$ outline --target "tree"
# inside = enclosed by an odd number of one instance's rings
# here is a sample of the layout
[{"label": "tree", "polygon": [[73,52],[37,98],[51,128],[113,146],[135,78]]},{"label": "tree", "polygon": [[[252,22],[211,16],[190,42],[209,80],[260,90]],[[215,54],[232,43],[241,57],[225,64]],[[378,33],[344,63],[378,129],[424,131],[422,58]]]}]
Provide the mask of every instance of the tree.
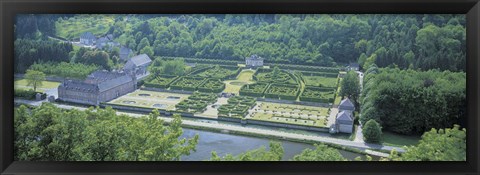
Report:
[{"label": "tree", "polygon": [[392,151],[389,158],[390,160],[403,161],[466,161],[466,128],[460,129],[460,125],[454,125],[453,128],[439,129],[438,130],[433,128],[429,131],[424,133],[418,145],[414,146],[407,147],[405,152],[400,155],[397,154],[396,151]]},{"label": "tree", "polygon": [[316,143],[314,150],[308,148],[304,150],[299,154],[294,156],[293,160],[296,161],[345,161],[346,159],[341,155],[339,151],[333,148],[329,148],[328,146],[321,144],[317,145]]},{"label": "tree", "polygon": [[365,142],[372,143],[379,143],[381,140],[382,133],[380,124],[379,124],[374,120],[370,119],[370,120],[366,122],[363,128],[362,132]]},{"label": "tree", "polygon": [[282,159],[284,152],[283,147],[280,142],[270,141],[269,146],[270,150],[267,151],[263,146],[257,149],[248,151],[237,156],[232,156],[234,155],[228,154],[223,157],[219,157],[215,151],[212,152],[212,156],[210,160],[213,161],[279,161]]},{"label": "tree", "polygon": [[346,96],[353,100],[356,106],[358,106],[358,100],[360,93],[360,84],[358,76],[356,72],[355,71],[351,71],[347,73],[341,82],[341,88],[339,94],[342,98]]},{"label": "tree", "polygon": [[25,78],[27,81],[27,85],[29,86],[33,86],[33,89],[35,92],[38,86],[42,86],[42,82],[45,81],[46,77],[44,76],[46,76],[43,72],[32,70],[27,70],[26,75],[25,73]]}]

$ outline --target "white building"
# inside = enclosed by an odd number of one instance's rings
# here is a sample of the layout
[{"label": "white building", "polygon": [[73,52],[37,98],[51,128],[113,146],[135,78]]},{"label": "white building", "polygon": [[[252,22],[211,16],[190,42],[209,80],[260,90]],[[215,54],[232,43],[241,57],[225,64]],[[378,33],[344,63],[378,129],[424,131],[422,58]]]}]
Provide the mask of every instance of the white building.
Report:
[{"label": "white building", "polygon": [[263,66],[263,61],[265,60],[257,55],[252,55],[251,57],[247,57],[246,60],[246,66],[249,67],[258,67]]}]

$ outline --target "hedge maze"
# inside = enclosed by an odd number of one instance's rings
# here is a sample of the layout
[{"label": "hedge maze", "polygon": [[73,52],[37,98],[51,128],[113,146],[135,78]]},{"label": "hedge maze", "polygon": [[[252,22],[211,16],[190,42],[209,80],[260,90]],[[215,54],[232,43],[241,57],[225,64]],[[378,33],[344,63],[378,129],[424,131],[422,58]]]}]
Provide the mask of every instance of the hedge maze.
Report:
[{"label": "hedge maze", "polygon": [[208,79],[202,83],[197,89],[201,92],[212,93],[218,93],[222,92],[225,88],[226,85],[224,83],[217,79]]},{"label": "hedge maze", "polygon": [[199,71],[192,73],[191,75],[204,78],[208,78],[219,79],[223,80],[236,77],[241,70],[239,67],[233,66],[220,66],[216,65],[218,66],[211,66],[207,69],[203,69]]},{"label": "hedge maze", "polygon": [[195,92],[197,93],[194,93],[186,99],[179,103],[175,105],[176,110],[179,112],[198,113],[200,113],[206,110],[207,106],[217,100],[217,96],[214,94],[209,94],[201,93]]},{"label": "hedge maze", "polygon": [[160,88],[168,88],[170,84],[178,78],[177,76],[167,75],[162,75],[158,76],[153,78],[153,79],[146,81],[144,85],[147,87]]},{"label": "hedge maze", "polygon": [[223,105],[218,108],[218,116],[223,117],[239,118],[243,118],[248,114],[248,110],[257,104],[255,98],[243,96],[236,96],[228,99],[228,104]]},{"label": "hedge maze", "polygon": [[257,84],[246,85],[242,86],[239,92],[240,95],[247,96],[259,97],[263,97],[263,95],[266,89],[268,88],[269,84],[263,83],[255,83]]},{"label": "hedge maze", "polygon": [[190,77],[180,77],[177,81],[173,82],[170,86],[171,89],[189,91],[195,91],[197,87],[205,81],[205,79],[204,78]]},{"label": "hedge maze", "polygon": [[299,87],[298,85],[280,84],[271,84],[267,91],[265,93],[265,97],[268,98],[278,99],[285,100],[296,100],[297,96],[300,91]]},{"label": "hedge maze", "polygon": [[335,98],[335,89],[333,88],[324,88],[320,87],[306,86],[303,92],[300,97],[301,102],[302,101],[306,101],[324,103],[333,103]]},{"label": "hedge maze", "polygon": [[297,82],[293,76],[293,75],[285,71],[281,71],[276,74],[275,74],[273,70],[267,69],[263,69],[261,68],[257,70],[257,72],[253,75],[253,79],[257,81],[257,82],[270,83],[289,84],[297,84]]}]

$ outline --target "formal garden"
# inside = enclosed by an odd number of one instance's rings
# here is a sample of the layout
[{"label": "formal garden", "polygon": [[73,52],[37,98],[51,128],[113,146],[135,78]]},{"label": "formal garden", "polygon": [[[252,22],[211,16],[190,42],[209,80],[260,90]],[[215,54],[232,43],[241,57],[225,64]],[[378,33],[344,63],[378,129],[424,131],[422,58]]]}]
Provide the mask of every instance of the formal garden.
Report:
[{"label": "formal garden", "polygon": [[177,81],[173,82],[170,86],[171,89],[175,90],[194,91],[195,91],[197,87],[205,81],[205,79],[204,78],[192,77],[180,77]]},{"label": "formal garden", "polygon": [[317,102],[322,103],[333,103],[336,95],[336,92],[334,88],[327,88],[310,86],[306,86],[304,89],[303,93],[299,97],[301,101]]},{"label": "formal garden", "polygon": [[218,79],[208,79],[204,81],[197,89],[199,92],[214,93],[218,93],[222,92],[225,88],[225,84],[221,81]]},{"label": "formal garden", "polygon": [[197,113],[201,113],[205,111],[207,107],[207,105],[211,104],[217,101],[217,95],[210,93],[204,93],[194,92],[193,94],[186,99],[175,105],[176,111],[180,112]]},{"label": "formal garden", "polygon": [[257,97],[263,97],[263,95],[265,91],[269,86],[269,84],[265,83],[257,83],[255,84],[251,84],[242,86],[242,87],[239,92],[240,95],[250,96]]},{"label": "formal garden", "polygon": [[144,108],[152,108],[170,110],[175,110],[175,105],[182,101],[182,100],[186,99],[191,95],[184,94],[161,92],[142,90],[138,90],[108,102],[108,104],[111,104],[123,106],[132,106]]},{"label": "formal garden", "polygon": [[265,97],[267,98],[285,100],[290,100],[295,101],[299,92],[300,92],[300,88],[298,85],[280,84],[271,84],[268,89],[265,93]]},{"label": "formal garden", "polygon": [[221,66],[217,65],[215,66],[210,66],[204,69],[201,69],[197,71],[191,73],[190,76],[200,77],[205,78],[219,79],[223,80],[232,78],[236,77],[241,70],[239,67],[235,66]]},{"label": "formal garden", "polygon": [[248,114],[248,110],[256,105],[256,101],[255,98],[251,97],[241,96],[236,96],[228,99],[228,104],[221,105],[218,109],[218,116],[221,117],[242,118],[243,118]]},{"label": "formal garden", "polygon": [[160,75],[158,76],[150,76],[154,78],[152,78],[148,80],[146,80],[144,84],[146,87],[163,88],[168,88],[171,83],[175,80],[179,78],[178,76],[168,75]]},{"label": "formal garden", "polygon": [[316,72],[300,72],[302,78],[305,83],[305,85],[309,86],[326,87],[330,87],[334,88],[338,86],[339,81],[338,77],[338,73],[317,72]]},{"label": "formal garden", "polygon": [[305,126],[320,127],[327,127],[327,120],[329,113],[329,108],[289,104],[271,103],[262,102],[258,105],[251,114],[249,119],[279,123],[299,125]]},{"label": "formal garden", "polygon": [[253,76],[253,79],[258,82],[266,83],[270,83],[289,84],[298,84],[298,83],[295,78],[292,74],[278,68],[278,67],[274,67],[276,68],[270,69],[259,68]]}]

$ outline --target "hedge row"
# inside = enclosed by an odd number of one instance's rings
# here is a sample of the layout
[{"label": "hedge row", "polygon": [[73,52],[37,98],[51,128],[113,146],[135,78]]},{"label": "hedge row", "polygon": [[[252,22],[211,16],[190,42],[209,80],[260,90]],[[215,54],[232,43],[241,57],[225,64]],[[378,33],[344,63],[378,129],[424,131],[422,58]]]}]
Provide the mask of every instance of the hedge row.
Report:
[{"label": "hedge row", "polygon": [[303,71],[307,71],[324,72],[337,73],[341,70],[340,68],[330,67],[309,66],[303,65],[284,64],[268,63],[264,65],[266,65],[272,67],[277,66],[282,69],[298,70]]},{"label": "hedge row", "polygon": [[248,109],[253,108],[251,107],[255,106],[256,102],[255,98],[243,96],[237,96],[233,97],[228,100],[228,104],[223,105],[219,107],[218,111],[219,116],[235,118],[242,118],[248,114]]},{"label": "hedge row", "polygon": [[41,94],[41,100],[46,99],[47,95],[46,93],[36,92],[32,89],[27,90],[21,89],[14,89],[14,97],[26,99],[31,100],[35,100],[36,98],[36,94],[39,93]]},{"label": "hedge row", "polygon": [[217,100],[217,96],[214,94],[208,94],[195,92],[190,96],[186,99],[176,105],[175,106],[177,111],[182,112],[189,112],[196,113],[205,111],[208,104],[215,102]]},{"label": "hedge row", "polygon": [[163,57],[161,58],[170,60],[177,59],[183,59],[186,61],[184,62],[193,63],[210,64],[228,65],[232,65],[236,66],[241,62],[230,60],[213,59],[199,58],[192,58],[174,57]]},{"label": "hedge row", "polygon": [[[273,69],[269,69],[259,68],[254,74],[252,79],[258,82],[271,83],[290,84],[295,84],[299,83],[295,81],[296,79],[293,75],[283,70],[281,70],[279,74],[277,76],[273,76]],[[294,81],[294,83],[289,81],[292,80]]]},{"label": "hedge row", "polygon": [[208,79],[202,83],[197,89],[201,92],[212,93],[218,93],[222,92],[225,88],[225,84],[221,81],[217,79]]},{"label": "hedge row", "polygon": [[334,88],[316,87],[310,86],[306,86],[303,92],[300,96],[300,100],[302,101],[306,101],[324,103],[333,103],[335,98],[335,90]]},{"label": "hedge row", "polygon": [[301,72],[303,76],[319,76],[331,78],[337,78],[339,73],[337,72],[338,73],[322,72],[318,72],[304,71],[300,71],[300,74]]},{"label": "hedge row", "polygon": [[178,76],[166,75],[159,75],[159,76],[152,78],[149,79],[151,80],[146,80],[144,84],[145,87],[160,88],[168,88],[171,83],[172,83],[179,78]]},{"label": "hedge row", "polygon": [[271,84],[269,88],[266,90],[265,95],[266,98],[278,99],[285,100],[296,100],[297,97],[300,91],[300,87],[298,85],[282,84]]},{"label": "hedge row", "polygon": [[224,80],[235,77],[240,73],[241,70],[242,69],[236,66],[218,66],[218,68],[215,66],[209,66],[209,67],[205,69],[201,69],[190,73],[189,75],[196,76],[196,77],[211,78]]},{"label": "hedge row", "polygon": [[240,95],[245,96],[262,97],[264,96],[264,92],[265,92],[269,85],[270,84],[262,83],[254,83],[256,84],[244,85],[242,86],[239,92]]},{"label": "hedge row", "polygon": [[195,91],[197,87],[205,81],[206,80],[202,78],[190,77],[180,77],[179,79],[169,85],[171,89],[189,91]]}]

